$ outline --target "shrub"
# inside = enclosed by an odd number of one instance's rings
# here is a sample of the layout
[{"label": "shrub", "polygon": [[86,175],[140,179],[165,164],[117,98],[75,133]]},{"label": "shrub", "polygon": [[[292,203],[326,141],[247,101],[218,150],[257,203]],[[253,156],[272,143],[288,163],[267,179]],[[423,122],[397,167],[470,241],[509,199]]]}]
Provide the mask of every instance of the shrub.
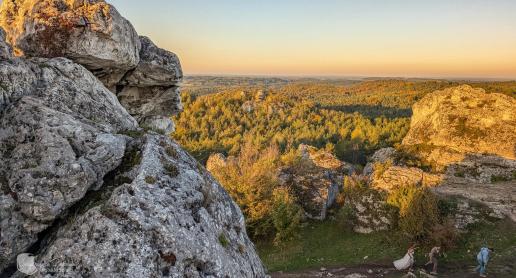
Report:
[{"label": "shrub", "polygon": [[399,208],[399,223],[398,223],[400,230],[413,240],[422,241],[427,241],[434,227],[439,224],[440,218],[437,198],[427,187],[418,187],[415,185],[409,185],[407,186],[402,186],[390,194],[387,199],[388,203]]},{"label": "shrub", "polygon": [[355,212],[352,205],[347,203],[339,209],[336,215],[336,219],[337,225],[339,225],[343,230],[348,231],[352,231],[354,226],[356,223],[356,217]]},{"label": "shrub", "polygon": [[153,184],[157,182],[155,181],[157,181],[155,177],[151,176],[146,176],[145,178],[145,182],[149,184]]},{"label": "shrub", "polygon": [[276,233],[274,241],[277,244],[297,237],[300,226],[303,216],[303,209],[295,202],[295,198],[290,194],[286,188],[278,188],[273,192],[274,205],[272,215],[272,220]]},{"label": "shrub", "polygon": [[374,177],[377,179],[381,178],[384,173],[393,165],[393,161],[390,159],[386,160],[388,161],[382,162],[384,163],[378,162],[374,163]]},{"label": "shrub", "polygon": [[229,246],[229,241],[224,234],[225,233],[221,233],[218,238],[220,244],[225,248]]},{"label": "shrub", "polygon": [[493,183],[509,181],[511,180],[510,178],[505,176],[499,175],[494,175],[492,176],[491,177],[491,182]]},{"label": "shrub", "polygon": [[435,246],[440,246],[446,249],[450,249],[456,246],[456,244],[459,238],[459,233],[456,227],[455,227],[452,219],[447,219],[441,224],[436,224],[433,228],[432,226],[431,232],[429,238],[430,243]]}]

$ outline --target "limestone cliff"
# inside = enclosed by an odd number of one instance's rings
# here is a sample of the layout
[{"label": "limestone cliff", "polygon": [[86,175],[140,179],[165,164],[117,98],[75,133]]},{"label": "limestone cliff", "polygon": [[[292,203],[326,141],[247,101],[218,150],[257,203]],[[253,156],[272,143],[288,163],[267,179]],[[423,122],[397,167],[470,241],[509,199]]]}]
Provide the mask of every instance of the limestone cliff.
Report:
[{"label": "limestone cliff", "polygon": [[169,116],[182,110],[177,86],[183,76],[177,55],[155,46],[148,38],[138,36],[131,25],[110,5],[102,1],[52,0],[4,0],[0,9],[0,26],[6,29],[7,44],[0,27],[0,163],[0,277],[14,275],[16,255],[26,252],[36,254],[37,277],[265,277],[265,271],[247,234],[242,213],[226,192],[195,160],[168,137],[160,134],[174,128]]},{"label": "limestone cliff", "polygon": [[471,202],[486,205],[491,211],[492,216],[500,218],[507,216],[516,222],[516,162],[515,158],[516,138],[516,99],[505,95],[485,93],[483,89],[477,89],[464,85],[429,94],[414,105],[410,129],[398,151],[392,148],[378,150],[364,170],[364,175],[369,176],[370,183],[375,188],[388,191],[409,184],[433,187],[434,192],[444,196],[459,196]]},{"label": "limestone cliff", "polygon": [[[429,94],[413,106],[413,114],[410,130],[403,141],[403,145],[416,147],[419,157],[441,168],[454,164],[469,164],[474,163],[486,165],[492,164],[507,168],[515,167],[514,161],[516,157],[516,99],[502,94],[488,94],[482,89],[477,89],[464,85]],[[505,175],[500,172],[492,174]]]}]

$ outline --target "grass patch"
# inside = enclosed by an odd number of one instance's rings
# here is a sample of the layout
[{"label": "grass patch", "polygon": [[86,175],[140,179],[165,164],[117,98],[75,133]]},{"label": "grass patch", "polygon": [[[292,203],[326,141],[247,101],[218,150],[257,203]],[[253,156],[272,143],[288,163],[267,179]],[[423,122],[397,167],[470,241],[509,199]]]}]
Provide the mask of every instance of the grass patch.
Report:
[{"label": "grass patch", "polygon": [[[276,246],[270,240],[257,242],[256,246],[263,262],[271,272],[282,271],[294,271],[324,267],[337,267],[373,263],[391,266],[392,261],[403,256],[411,242],[402,239],[392,232],[380,232],[367,235],[357,234],[343,229],[336,222],[326,221],[319,223],[311,223],[302,229],[300,239]],[[477,252],[484,244],[494,247],[496,251],[492,257],[489,268],[493,272],[506,266],[511,266],[516,259],[516,224],[508,220],[502,220],[493,223],[485,222],[471,225],[469,232],[463,235],[458,244],[456,249],[450,250],[444,250],[446,256],[440,259],[440,265],[448,269],[462,269],[475,265]],[[430,247],[423,247],[416,252],[416,259],[417,265],[427,260],[424,256]],[[368,256],[367,260],[363,259]]]},{"label": "grass patch", "polygon": [[155,177],[151,176],[146,176],[145,178],[145,182],[149,184],[155,184],[156,182],[157,181]]},{"label": "grass patch", "polygon": [[225,248],[227,248],[229,245],[229,241],[223,233],[221,233],[218,238],[220,244]]},{"label": "grass patch", "polygon": [[492,177],[491,175],[491,182],[493,183],[509,181],[511,180],[511,178],[504,176],[493,175]]},{"label": "grass patch", "polygon": [[125,135],[131,137],[135,139],[140,138],[145,134],[144,130],[124,130],[119,132],[120,134]]},{"label": "grass patch", "polygon": [[171,164],[166,164],[164,167],[165,170],[167,175],[173,178],[179,175],[179,171],[177,167],[175,165]]},{"label": "grass patch", "polygon": [[[323,266],[327,267],[347,265],[353,265],[371,262],[380,262],[389,263],[395,257],[400,257],[405,251],[405,246],[400,246],[397,244],[390,244],[393,240],[387,232],[375,233],[367,235],[358,234],[351,231],[347,231],[335,222],[327,221],[319,223],[314,222],[303,228],[300,232],[300,239],[292,241],[276,246],[270,241],[264,241],[256,243],[261,259],[270,271],[292,271],[319,267]],[[362,258],[368,256],[367,262]]]}]

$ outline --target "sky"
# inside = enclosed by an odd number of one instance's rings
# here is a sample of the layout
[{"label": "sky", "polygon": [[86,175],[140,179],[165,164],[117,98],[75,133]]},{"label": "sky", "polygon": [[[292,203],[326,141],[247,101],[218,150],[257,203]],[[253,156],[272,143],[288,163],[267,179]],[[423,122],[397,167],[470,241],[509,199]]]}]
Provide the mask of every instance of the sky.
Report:
[{"label": "sky", "polygon": [[108,0],[121,14],[132,22],[139,34],[148,36],[159,46],[177,54],[180,58],[185,74],[270,75],[332,76],[360,76],[505,78],[516,79],[516,1],[512,0],[359,0],[147,0]]}]

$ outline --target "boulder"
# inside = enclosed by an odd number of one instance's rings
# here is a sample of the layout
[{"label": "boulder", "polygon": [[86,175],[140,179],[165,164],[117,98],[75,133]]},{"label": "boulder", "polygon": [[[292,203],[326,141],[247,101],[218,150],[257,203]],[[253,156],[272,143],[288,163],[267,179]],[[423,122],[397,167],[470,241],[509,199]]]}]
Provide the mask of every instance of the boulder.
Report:
[{"label": "boulder", "polygon": [[121,103],[127,110],[138,122],[144,126],[145,122],[149,122],[149,118],[164,117],[170,118],[169,117],[178,113],[183,109],[180,99],[179,91],[178,87],[172,87],[168,88],[162,87],[149,87],[145,88],[126,86],[117,95]]},{"label": "boulder", "polygon": [[181,66],[178,57],[173,53],[158,47],[147,37],[143,36],[140,36],[141,47],[140,54],[140,61],[136,68],[128,73],[121,82],[121,85],[126,85],[136,87],[167,86],[176,86],[182,79],[183,75]]},{"label": "boulder", "polygon": [[303,159],[309,160],[315,165],[322,168],[331,170],[342,171],[351,171],[353,167],[351,164],[341,161],[332,154],[328,152],[323,150],[318,150],[317,148],[304,144],[300,144],[298,149]]},{"label": "boulder", "polygon": [[[133,142],[137,149],[132,150],[140,158],[128,160],[130,165],[122,165],[123,170],[111,178],[118,184],[111,193],[97,200],[101,204],[92,206],[76,217],[73,223],[59,228],[52,243],[41,252],[36,261],[41,277],[64,270],[64,276],[73,277],[95,276],[156,277],[265,277],[265,271],[255,251],[253,244],[246,235],[244,218],[240,210],[218,183],[189,155],[166,136],[147,135]],[[74,266],[69,266],[70,258],[73,258]]]},{"label": "boulder", "polygon": [[440,175],[428,173],[416,167],[395,166],[391,166],[382,171],[380,170],[375,170],[370,178],[372,187],[390,192],[391,191],[403,186],[412,185],[426,186],[431,187],[439,185],[442,180],[442,176]]},{"label": "boulder", "polygon": [[396,156],[397,152],[394,148],[390,147],[388,148],[383,148],[378,150],[371,156],[370,160],[366,165],[363,170],[363,175],[368,176],[372,174],[375,170],[374,166],[378,163],[385,164],[385,163],[389,163],[393,164],[396,159]]},{"label": "boulder", "polygon": [[165,133],[173,132],[174,125],[170,117],[179,113],[183,108],[181,104],[178,84],[183,78],[182,71],[178,57],[173,53],[155,46],[148,37],[140,37],[142,48],[140,54],[140,62],[136,68],[127,72],[123,79],[116,85],[116,93],[122,104],[138,121],[144,127],[161,131]]},{"label": "boulder", "polygon": [[[16,256],[21,253],[31,253],[35,255],[38,272],[35,277],[163,277],[266,277],[265,271],[252,243],[246,234],[244,219],[240,210],[218,183],[190,156],[168,138],[151,131],[144,132],[130,113],[149,129],[169,130],[173,124],[168,117],[170,109],[178,112],[181,106],[176,85],[141,87],[122,86],[122,90],[141,89],[134,98],[121,102],[103,85],[118,84],[129,68],[135,68],[138,62],[138,43],[131,44],[134,30],[113,8],[102,1],[26,1],[4,0],[0,13],[0,25],[7,28],[7,37],[15,45],[17,54],[25,57],[13,58],[0,33],[0,173],[0,277],[16,276]],[[52,57],[62,55],[70,58],[41,58],[36,56]]]},{"label": "boulder", "polygon": [[136,67],[139,62],[140,40],[134,28],[126,19],[122,17],[114,7],[101,0],[88,1],[80,0],[4,0],[0,9],[0,26],[4,28],[7,33],[7,40],[13,47],[16,55],[30,57],[66,57],[84,66],[100,78],[107,87],[112,87],[122,78],[127,71]]},{"label": "boulder", "polygon": [[[403,146],[413,150],[418,156],[427,162],[434,164],[437,168],[444,169],[450,165],[481,162],[484,157],[495,163],[505,164],[504,160],[516,160],[516,152],[514,142],[516,142],[516,99],[502,94],[488,94],[482,89],[473,88],[467,85],[456,87],[434,92],[427,95],[413,106],[413,113],[410,130],[403,141]],[[508,168],[507,175],[512,171]]]},{"label": "boulder", "polygon": [[371,191],[367,194],[361,195],[359,199],[350,201],[350,204],[353,208],[356,222],[354,223],[353,230],[358,233],[367,234],[374,232],[387,230],[391,227],[393,220],[393,214],[392,210],[381,196],[381,193],[376,191]]},{"label": "boulder", "polygon": [[96,77],[83,67],[63,58],[48,59],[34,59],[30,61],[19,59],[0,61],[0,119],[0,174],[0,205],[2,213],[0,219],[1,234],[0,245],[0,271],[6,267],[18,254],[26,250],[38,240],[38,235],[50,226],[54,220],[63,216],[70,207],[83,198],[88,191],[96,189],[103,185],[103,177],[120,164],[125,151],[126,137],[118,133],[137,129],[137,123],[123,108],[112,93],[105,88]]},{"label": "boulder", "polygon": [[281,185],[291,187],[300,204],[303,208],[308,218],[322,220],[326,218],[328,208],[334,204],[338,193],[342,184],[345,173],[345,164],[337,159],[330,153],[315,148],[307,145],[299,145],[299,150],[301,157],[301,161],[295,165],[280,169],[279,178]]}]

